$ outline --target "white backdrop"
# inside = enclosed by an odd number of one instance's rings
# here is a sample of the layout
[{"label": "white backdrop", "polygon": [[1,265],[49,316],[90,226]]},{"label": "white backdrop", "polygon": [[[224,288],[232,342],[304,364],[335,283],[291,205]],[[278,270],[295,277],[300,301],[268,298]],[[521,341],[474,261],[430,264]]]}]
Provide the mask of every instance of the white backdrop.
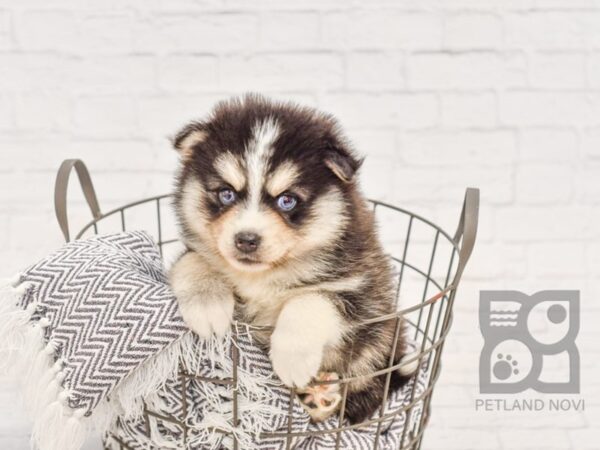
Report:
[{"label": "white backdrop", "polygon": [[[600,2],[592,0],[472,0],[411,2],[400,0],[266,0],[251,2],[239,0],[0,0],[0,270],[8,275],[60,245],[61,239],[52,211],[52,189],[55,171],[64,157],[82,157],[91,169],[103,209],[169,190],[176,157],[166,139],[188,120],[204,115],[216,100],[250,90],[321,107],[337,115],[360,151],[367,156],[362,176],[365,193],[416,211],[453,231],[466,185],[481,187],[482,199],[479,240],[456,305],[456,319],[447,345],[441,380],[434,397],[432,418],[423,449],[600,449],[598,430],[600,399],[599,293],[600,279]],[[577,342],[582,356],[582,396],[586,402],[585,413],[476,413],[474,403],[478,393],[478,360],[482,342],[476,317],[479,289],[516,289],[529,293],[556,287],[582,290],[582,328]],[[17,402],[13,383],[0,382],[0,449],[27,449],[29,426]],[[88,216],[79,194],[73,189],[71,213],[79,226]]]}]

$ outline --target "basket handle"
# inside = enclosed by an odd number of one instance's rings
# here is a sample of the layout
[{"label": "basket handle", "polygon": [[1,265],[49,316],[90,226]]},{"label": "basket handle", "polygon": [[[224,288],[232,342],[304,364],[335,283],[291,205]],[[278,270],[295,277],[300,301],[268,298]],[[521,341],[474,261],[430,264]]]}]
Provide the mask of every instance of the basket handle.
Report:
[{"label": "basket handle", "polygon": [[63,161],[58,171],[55,183],[54,200],[56,217],[63,234],[66,242],[70,242],[70,237],[67,210],[67,191],[69,179],[73,168],[76,170],[84,196],[94,219],[100,219],[101,213],[96,194],[91,180],[89,172],[83,161],[76,159],[68,159]]},{"label": "basket handle", "polygon": [[457,230],[454,236],[454,240],[457,245],[460,244],[458,267],[452,285],[457,286],[468,261],[471,255],[476,239],[478,224],[479,208],[480,192],[478,188],[467,188],[465,194],[462,210]]}]

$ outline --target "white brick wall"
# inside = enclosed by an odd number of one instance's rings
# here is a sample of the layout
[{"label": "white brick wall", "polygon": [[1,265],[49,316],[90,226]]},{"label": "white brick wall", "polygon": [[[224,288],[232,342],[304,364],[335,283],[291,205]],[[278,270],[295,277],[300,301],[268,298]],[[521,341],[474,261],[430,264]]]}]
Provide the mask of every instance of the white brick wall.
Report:
[{"label": "white brick wall", "polygon": [[[250,2],[237,0],[152,0],[148,1],[0,0],[0,248],[3,274],[10,274],[61,244],[52,210],[52,187],[57,166],[66,157],[82,157],[91,168],[103,209],[169,189],[176,158],[166,138],[187,120],[203,115],[217,99],[250,90],[315,105],[337,114],[366,158],[362,179],[367,193],[425,214],[451,231],[455,225],[465,186],[478,186],[482,189],[481,235],[456,306],[456,318],[447,348],[442,376],[434,398],[433,414],[424,449],[598,449],[600,331],[596,324],[600,309],[594,295],[600,293],[600,4],[599,0],[465,0],[443,1],[373,0],[299,0]],[[582,356],[582,393],[587,403],[584,413],[476,413],[478,351],[481,345],[476,308],[479,289],[508,288],[529,292],[560,287],[581,289],[584,310],[579,345]],[[17,404],[12,383],[0,382],[0,449],[26,449],[28,424]],[[88,217],[80,194],[72,189],[72,213],[76,227]]]}]

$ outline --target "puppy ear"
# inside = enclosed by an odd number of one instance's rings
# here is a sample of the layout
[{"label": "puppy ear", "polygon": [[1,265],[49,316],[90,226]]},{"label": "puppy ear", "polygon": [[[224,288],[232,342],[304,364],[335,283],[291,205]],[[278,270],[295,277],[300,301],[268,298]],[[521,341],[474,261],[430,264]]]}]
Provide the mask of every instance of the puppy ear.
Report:
[{"label": "puppy ear", "polygon": [[348,151],[339,147],[331,147],[326,151],[325,162],[326,166],[342,181],[345,183],[349,183],[353,181],[355,174],[362,164],[363,160],[355,157]]},{"label": "puppy ear", "polygon": [[198,122],[192,122],[186,126],[176,134],[172,141],[174,147],[179,153],[182,160],[187,160],[191,158],[195,146],[205,140],[207,136],[207,132],[205,124]]}]

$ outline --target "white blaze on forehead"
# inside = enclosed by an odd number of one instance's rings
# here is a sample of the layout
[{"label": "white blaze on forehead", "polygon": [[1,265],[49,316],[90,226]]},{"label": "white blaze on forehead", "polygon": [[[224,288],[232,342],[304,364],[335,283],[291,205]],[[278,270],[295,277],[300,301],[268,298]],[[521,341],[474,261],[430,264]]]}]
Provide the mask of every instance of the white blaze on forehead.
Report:
[{"label": "white blaze on forehead", "polygon": [[256,123],[252,131],[252,137],[246,148],[246,155],[248,182],[248,191],[249,205],[258,206],[261,192],[265,179],[267,167],[271,156],[273,152],[273,144],[279,134],[279,129],[278,125],[274,119],[270,118]]},{"label": "white blaze on forehead", "polygon": [[237,191],[242,190],[246,182],[246,178],[239,160],[230,152],[226,152],[217,157],[214,163],[214,167],[221,177]]},{"label": "white blaze on forehead", "polygon": [[270,177],[267,183],[267,190],[272,196],[276,196],[282,193],[293,185],[293,184],[297,179],[300,174],[296,165],[289,161],[286,161],[277,167]]}]

